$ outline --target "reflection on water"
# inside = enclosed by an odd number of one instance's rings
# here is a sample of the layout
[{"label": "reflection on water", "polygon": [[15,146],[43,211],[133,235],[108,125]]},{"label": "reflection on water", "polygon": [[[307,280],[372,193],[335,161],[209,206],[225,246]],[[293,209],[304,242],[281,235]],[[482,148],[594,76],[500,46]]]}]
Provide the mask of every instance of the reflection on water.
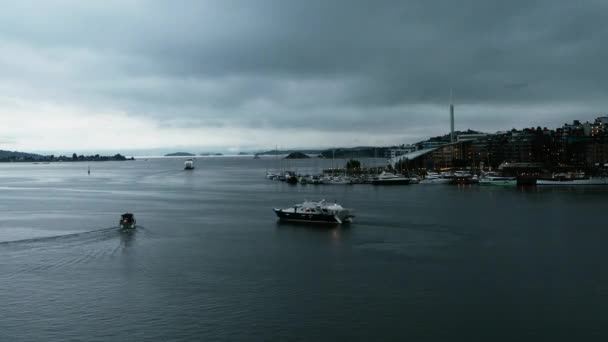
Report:
[{"label": "reflection on water", "polygon": [[320,223],[298,222],[288,222],[279,220],[275,223],[278,230],[287,230],[295,232],[303,232],[315,234],[315,236],[322,237],[329,240],[334,246],[339,246],[342,240],[346,238],[350,231],[352,225],[351,223],[345,224]]}]

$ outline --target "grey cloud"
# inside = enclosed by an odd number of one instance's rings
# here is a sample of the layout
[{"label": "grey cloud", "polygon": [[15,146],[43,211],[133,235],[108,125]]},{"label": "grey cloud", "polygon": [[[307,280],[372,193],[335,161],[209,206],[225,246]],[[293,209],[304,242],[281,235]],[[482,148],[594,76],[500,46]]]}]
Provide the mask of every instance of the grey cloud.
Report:
[{"label": "grey cloud", "polygon": [[[0,71],[0,80],[19,80],[14,95],[74,103],[153,117],[168,125],[246,126],[261,130],[270,127],[299,127],[323,131],[348,130],[355,132],[414,131],[444,132],[445,108],[453,87],[462,125],[505,128],[499,125],[526,126],[535,120],[519,109],[505,119],[504,114],[513,105],[528,106],[537,118],[558,121],[574,118],[577,106],[595,114],[608,104],[603,95],[608,85],[608,69],[603,65],[608,55],[608,3],[600,1],[320,1],[241,1],[114,1],[95,4],[88,2],[15,2],[5,7],[0,15],[0,42],[5,42],[3,54],[20,54],[22,70]],[[483,118],[475,118],[476,109],[467,108],[485,107]]]}]

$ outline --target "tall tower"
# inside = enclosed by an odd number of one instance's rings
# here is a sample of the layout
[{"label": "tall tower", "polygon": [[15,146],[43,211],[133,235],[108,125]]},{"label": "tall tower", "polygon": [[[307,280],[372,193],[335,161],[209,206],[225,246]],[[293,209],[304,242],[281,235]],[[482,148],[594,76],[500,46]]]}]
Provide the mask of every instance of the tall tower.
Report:
[{"label": "tall tower", "polygon": [[450,135],[450,140],[452,143],[455,142],[454,125],[454,108],[452,96],[452,90],[450,90]]}]

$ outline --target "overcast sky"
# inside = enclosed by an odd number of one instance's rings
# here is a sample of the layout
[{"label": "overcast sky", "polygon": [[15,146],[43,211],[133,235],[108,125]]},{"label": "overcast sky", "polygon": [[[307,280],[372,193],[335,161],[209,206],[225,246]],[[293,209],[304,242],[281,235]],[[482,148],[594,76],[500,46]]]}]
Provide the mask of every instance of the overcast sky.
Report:
[{"label": "overcast sky", "polygon": [[457,129],[492,131],[541,125],[553,127],[574,119],[590,120],[608,111],[608,1],[485,1],[276,0],[158,1],[19,1],[3,1],[0,13],[0,149],[35,151],[95,151],[176,148],[198,151],[284,147],[317,147],[401,144],[448,132],[450,87],[454,89]]}]

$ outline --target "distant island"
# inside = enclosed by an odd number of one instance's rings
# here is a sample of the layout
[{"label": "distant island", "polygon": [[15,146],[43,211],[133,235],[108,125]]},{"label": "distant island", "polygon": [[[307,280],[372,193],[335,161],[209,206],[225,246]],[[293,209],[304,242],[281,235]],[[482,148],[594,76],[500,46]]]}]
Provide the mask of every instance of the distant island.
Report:
[{"label": "distant island", "polygon": [[271,150],[257,153],[260,155],[287,155],[294,152],[298,152],[319,157],[320,158],[327,158],[331,159],[332,157],[337,158],[383,158],[387,152],[396,147],[384,147],[358,146],[360,147],[327,149],[321,150]]},{"label": "distant island", "polygon": [[171,153],[163,155],[166,157],[183,156],[194,156],[196,155],[191,153],[185,152],[174,152],[176,153]]},{"label": "distant island", "polygon": [[38,154],[14,151],[10,151],[0,150],[0,162],[66,162],[97,161],[115,161],[136,160],[132,157],[128,158],[120,154],[118,154],[111,156],[102,156],[98,154],[85,156],[86,155],[78,155],[74,152],[71,157],[62,155],[58,156],[52,155],[42,155]]},{"label": "distant island", "polygon": [[283,159],[305,159],[310,158],[308,155],[301,152],[292,152]]},{"label": "distant island", "polygon": [[223,154],[221,153],[211,153],[205,152],[207,153],[200,153],[201,156],[223,156]]}]

